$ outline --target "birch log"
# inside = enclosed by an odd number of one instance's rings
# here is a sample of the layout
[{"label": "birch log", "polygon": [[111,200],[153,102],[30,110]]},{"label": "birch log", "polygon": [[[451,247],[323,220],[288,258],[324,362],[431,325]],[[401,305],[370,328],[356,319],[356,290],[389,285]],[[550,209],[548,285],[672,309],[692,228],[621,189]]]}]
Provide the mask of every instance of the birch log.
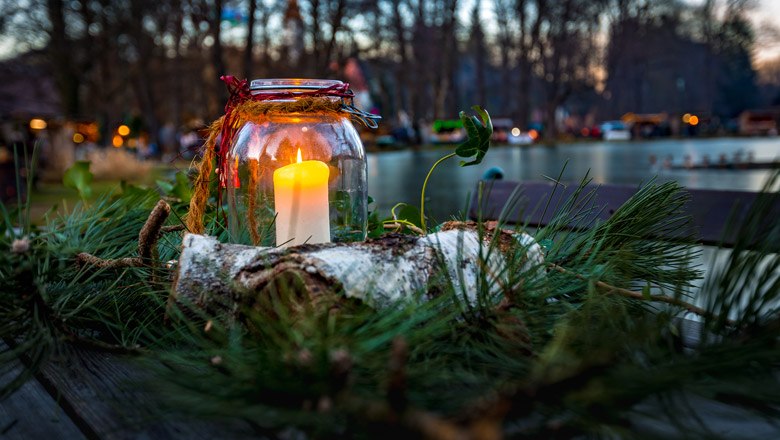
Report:
[{"label": "birch log", "polygon": [[497,248],[489,252],[487,238],[493,236],[493,232],[485,233],[482,241],[474,223],[450,222],[439,232],[420,237],[390,233],[377,239],[354,243],[303,245],[283,249],[219,243],[214,237],[192,234],[185,234],[174,293],[178,299],[207,308],[226,299],[234,303],[241,294],[258,295],[279,279],[296,280],[312,298],[329,291],[381,308],[400,301],[413,300],[433,294],[428,288],[445,278],[470,301],[476,300],[480,277],[485,276],[494,290],[507,286],[507,240],[517,240],[518,245],[511,248],[526,250],[525,258],[514,262],[527,270],[544,262],[542,248],[528,234],[501,231]]}]

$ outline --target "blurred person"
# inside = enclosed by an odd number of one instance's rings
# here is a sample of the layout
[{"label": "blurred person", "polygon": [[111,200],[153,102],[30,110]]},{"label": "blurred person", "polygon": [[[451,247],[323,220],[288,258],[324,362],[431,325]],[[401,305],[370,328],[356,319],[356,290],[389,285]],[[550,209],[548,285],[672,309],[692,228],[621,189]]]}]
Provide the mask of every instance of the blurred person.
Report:
[{"label": "blurred person", "polygon": [[177,143],[177,131],[173,123],[169,121],[164,124],[160,129],[158,139],[160,149],[163,161],[171,161],[179,150]]}]

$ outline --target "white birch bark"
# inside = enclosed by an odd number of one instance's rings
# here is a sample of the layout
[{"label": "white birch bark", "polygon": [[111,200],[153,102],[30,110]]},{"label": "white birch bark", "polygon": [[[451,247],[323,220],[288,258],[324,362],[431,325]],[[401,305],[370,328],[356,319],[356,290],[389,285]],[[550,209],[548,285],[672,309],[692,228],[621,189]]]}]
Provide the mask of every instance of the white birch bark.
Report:
[{"label": "white birch bark", "polygon": [[[215,298],[232,298],[239,292],[259,292],[284,273],[296,273],[315,293],[324,289],[338,291],[346,297],[362,301],[376,308],[386,307],[399,301],[408,301],[427,297],[429,286],[445,277],[456,291],[472,302],[476,300],[481,278],[486,279],[494,294],[507,285],[507,258],[497,245],[490,251],[490,243],[482,240],[473,226],[447,230],[421,237],[393,234],[378,239],[355,243],[304,245],[283,249],[219,243],[215,238],[196,234],[185,234],[174,293],[178,297],[205,307]],[[524,271],[543,263],[543,250],[527,233],[511,234],[501,232],[520,243],[519,249],[527,249],[526,258],[518,262]]]}]

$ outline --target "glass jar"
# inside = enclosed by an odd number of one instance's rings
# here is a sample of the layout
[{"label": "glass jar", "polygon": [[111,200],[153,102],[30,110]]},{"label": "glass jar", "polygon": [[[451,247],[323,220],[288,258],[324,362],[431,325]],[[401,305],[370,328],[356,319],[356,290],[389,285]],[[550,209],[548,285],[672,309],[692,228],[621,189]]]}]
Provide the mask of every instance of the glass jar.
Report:
[{"label": "glass jar", "polygon": [[[227,174],[225,189],[228,208],[228,229],[230,242],[268,246],[289,246],[307,243],[339,242],[365,240],[367,230],[367,169],[365,151],[357,131],[350,121],[351,112],[337,110],[350,107],[339,107],[340,97],[311,95],[316,91],[343,85],[342,81],[299,79],[263,79],[251,81],[249,91],[264,107],[261,113],[254,117],[245,117],[243,125],[238,128],[230,145],[224,169]],[[315,105],[296,105],[305,98]]]}]

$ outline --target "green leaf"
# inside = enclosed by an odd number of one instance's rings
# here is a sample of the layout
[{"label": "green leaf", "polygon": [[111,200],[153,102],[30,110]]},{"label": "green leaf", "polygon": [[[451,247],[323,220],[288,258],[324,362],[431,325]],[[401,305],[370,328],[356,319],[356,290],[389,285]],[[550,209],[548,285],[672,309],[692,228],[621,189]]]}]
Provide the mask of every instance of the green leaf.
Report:
[{"label": "green leaf", "polygon": [[156,183],[162,192],[168,195],[173,191],[174,186],[171,182],[163,180],[156,180]]},{"label": "green leaf", "polygon": [[89,171],[90,163],[89,161],[78,161],[66,171],[63,177],[63,183],[65,187],[76,189],[82,199],[88,199],[92,193],[92,189],[90,185],[93,179],[93,174]]},{"label": "green leaf", "polygon": [[379,218],[377,212],[371,212],[368,217],[368,223],[367,228],[368,232],[367,234],[368,238],[376,238],[380,236],[384,233],[384,227],[382,222]]},{"label": "green leaf", "polygon": [[181,200],[183,203],[188,204],[192,196],[192,189],[188,178],[186,172],[178,171],[175,176],[175,183],[171,191],[171,195]]},{"label": "green leaf", "polygon": [[[120,184],[121,193],[120,197],[127,198],[139,198],[139,199],[156,191],[151,188],[147,188],[131,184],[123,180]],[[171,184],[161,181],[157,181],[158,184],[163,183]]]},{"label": "green leaf", "polygon": [[651,292],[650,291],[650,284],[648,283],[643,287],[642,292],[643,297],[647,300],[652,300]]},{"label": "green leaf", "polygon": [[415,206],[407,204],[398,204],[402,205],[400,210],[395,210],[394,212],[395,220],[402,220],[410,222],[416,226],[421,227],[420,220],[420,210]]},{"label": "green leaf", "polygon": [[467,115],[464,111],[460,112],[460,117],[466,130],[468,139],[462,143],[456,148],[455,153],[461,158],[475,158],[468,162],[464,161],[460,161],[460,166],[469,166],[481,163],[488,150],[490,145],[490,141],[493,131],[493,126],[488,112],[479,106],[473,106],[472,109],[480,116]]},{"label": "green leaf", "polygon": [[177,172],[173,182],[162,180],[157,180],[156,184],[165,195],[179,199],[185,204],[189,203],[192,195],[191,185],[185,172]]}]

